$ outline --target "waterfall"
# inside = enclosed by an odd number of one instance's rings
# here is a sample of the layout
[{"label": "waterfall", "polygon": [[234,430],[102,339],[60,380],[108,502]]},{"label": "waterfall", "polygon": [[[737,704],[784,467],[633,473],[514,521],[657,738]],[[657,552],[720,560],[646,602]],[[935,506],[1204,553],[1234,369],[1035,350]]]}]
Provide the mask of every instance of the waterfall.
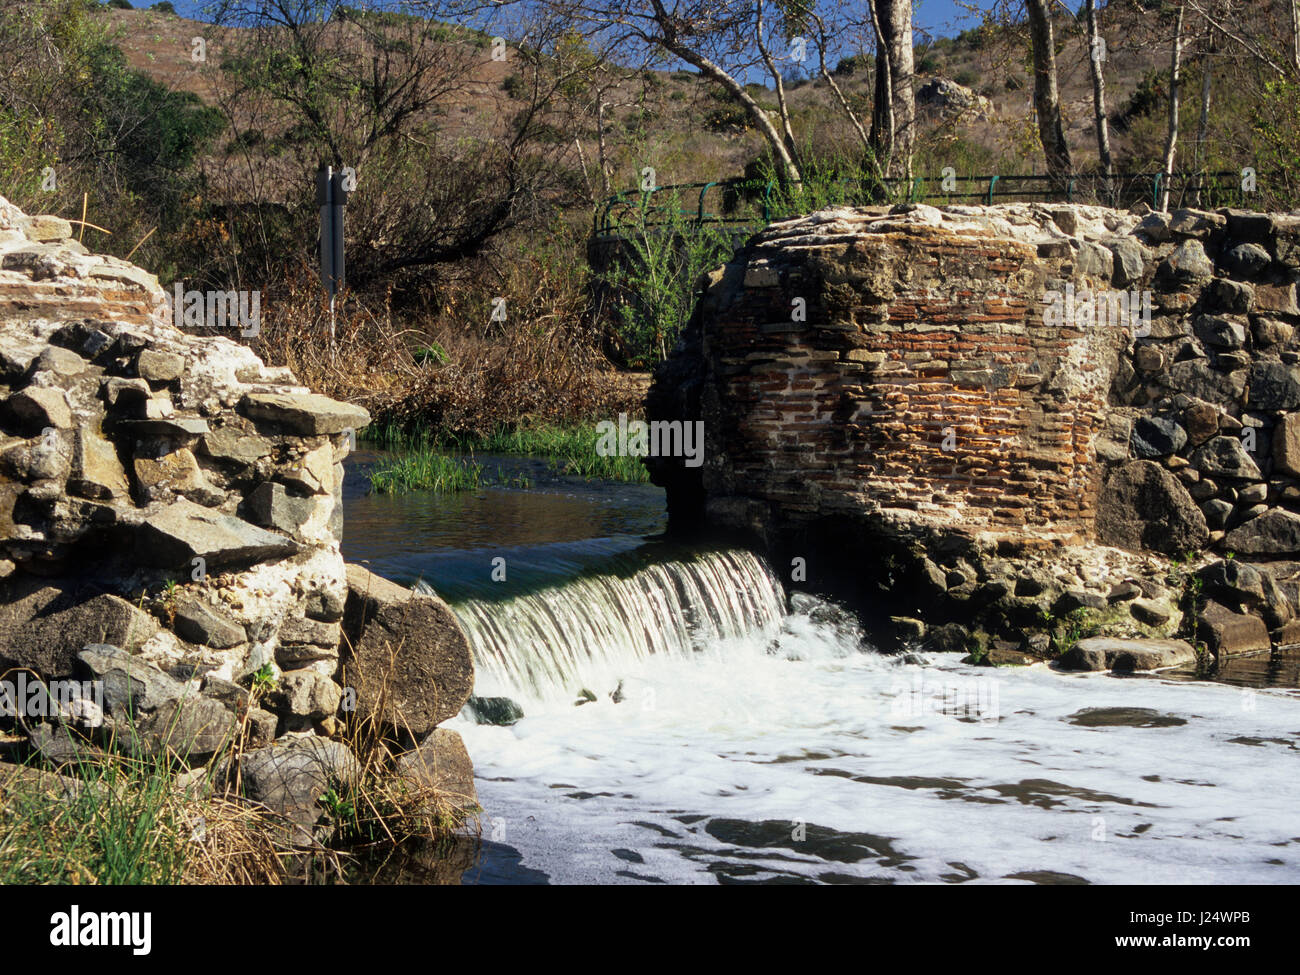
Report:
[{"label": "waterfall", "polygon": [[786,611],[782,585],[762,559],[745,550],[714,550],[687,557],[628,567],[609,566],[544,585],[526,593],[493,600],[475,594],[450,603],[467,634],[476,661],[476,694],[501,694],[533,701],[572,702],[580,688],[603,694],[612,690],[629,670],[653,656],[687,657],[713,650],[729,640],[776,635]]}]

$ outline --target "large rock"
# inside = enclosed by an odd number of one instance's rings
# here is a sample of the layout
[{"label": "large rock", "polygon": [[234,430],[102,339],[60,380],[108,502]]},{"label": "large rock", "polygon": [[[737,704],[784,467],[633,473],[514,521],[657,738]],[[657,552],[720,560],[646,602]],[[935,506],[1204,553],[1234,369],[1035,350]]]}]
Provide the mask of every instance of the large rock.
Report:
[{"label": "large rock", "polygon": [[244,565],[286,557],[295,553],[299,547],[293,540],[250,524],[240,519],[211,510],[182,498],[166,506],[143,525],[140,532],[139,557],[149,565],[171,567],[186,566],[196,557],[204,559],[208,567]]},{"label": "large rock", "polygon": [[340,433],[346,430],[358,430],[370,423],[370,417],[365,409],[316,394],[251,393],[246,395],[240,405],[241,411],[251,419],[272,424],[288,432],[305,436],[314,436]]},{"label": "large rock", "polygon": [[1238,613],[1211,599],[1197,616],[1197,636],[1216,657],[1268,650],[1272,647],[1265,621],[1256,616]]},{"label": "large rock", "polygon": [[458,713],[472,691],[474,671],[468,640],[448,606],[436,596],[415,592],[375,575],[358,565],[347,565],[349,591],[342,628],[351,648],[345,655],[343,684],[356,689],[358,710],[364,713],[384,702],[380,720],[420,736]]},{"label": "large rock", "polygon": [[1282,555],[1300,552],[1300,516],[1279,508],[1273,508],[1239,526],[1226,534],[1224,545],[1235,552],[1250,555]]},{"label": "large rock", "polygon": [[1251,368],[1249,383],[1249,405],[1257,410],[1289,410],[1300,407],[1300,367],[1275,360],[1266,360],[1255,363]]},{"label": "large rock", "polygon": [[1178,453],[1187,444],[1187,434],[1174,420],[1160,417],[1142,417],[1133,425],[1132,444],[1135,455],[1143,459],[1158,458]]},{"label": "large rock", "polygon": [[185,685],[134,654],[109,644],[90,644],[77,654],[77,671],[89,679],[101,682],[104,712],[110,717],[117,720],[133,718],[139,714],[152,712],[183,696],[186,690]]},{"label": "large rock", "polygon": [[1294,477],[1300,477],[1300,413],[1292,413],[1283,417],[1274,429],[1272,445],[1274,464],[1276,470]]},{"label": "large rock", "polygon": [[478,806],[471,761],[460,735],[451,729],[435,728],[415,749],[398,757],[398,768],[419,787],[434,789],[461,812]]},{"label": "large rock", "polygon": [[125,471],[112,444],[100,435],[84,427],[76,430],[69,490],[84,497],[98,499],[125,499],[129,493],[129,485]]},{"label": "large rock", "polygon": [[915,100],[918,108],[929,108],[949,117],[961,117],[968,116],[974,119],[989,119],[994,113],[992,102],[985,96],[978,94],[957,82],[937,76],[928,81],[917,90]]},{"label": "large rock", "polygon": [[1213,438],[1195,451],[1190,458],[1191,464],[1204,474],[1216,477],[1227,477],[1245,480],[1258,480],[1262,478],[1262,474],[1257,464],[1236,438],[1227,436],[1219,436]]},{"label": "large rock", "polygon": [[1160,266],[1158,270],[1158,277],[1169,284],[1177,286],[1187,286],[1208,282],[1213,275],[1213,265],[1200,241],[1195,239],[1188,239],[1179,244]]},{"label": "large rock", "polygon": [[1151,461],[1137,460],[1122,465],[1113,472],[1102,490],[1097,513],[1097,536],[1102,543],[1132,550],[1150,549],[1168,554],[1180,554],[1203,547],[1208,539],[1208,531],[1203,514],[1181,483],[1165,469]]},{"label": "large rock", "polygon": [[1112,670],[1116,672],[1150,671],[1182,666],[1195,661],[1194,649],[1183,640],[1161,639],[1121,639],[1106,637],[1084,638],[1060,658],[1060,664],[1065,669],[1091,671]]},{"label": "large rock", "polygon": [[136,724],[139,750],[148,755],[168,755],[190,765],[201,764],[231,744],[238,733],[239,723],[234,713],[214,698],[192,694],[167,702]]},{"label": "large rock", "polygon": [[342,699],[342,689],[329,678],[309,669],[302,669],[283,672],[276,690],[268,700],[272,707],[312,721],[318,721],[336,714]]},{"label": "large rock", "polygon": [[228,649],[247,642],[248,636],[245,628],[232,620],[223,612],[197,597],[186,595],[175,600],[175,632],[186,640],[218,649]]},{"label": "large rock", "polygon": [[308,735],[283,739],[268,747],[247,752],[239,758],[238,768],[244,794],[250,799],[302,826],[314,825],[324,811],[319,801],[330,789],[341,790],[355,782],[360,774],[360,765],[344,743]]},{"label": "large rock", "polygon": [[154,618],[118,596],[103,594],[86,598],[84,593],[26,581],[16,581],[0,590],[0,668],[20,667],[29,668],[46,677],[66,676],[72,672],[77,655],[87,645],[105,643],[134,648],[148,640],[159,628]]}]

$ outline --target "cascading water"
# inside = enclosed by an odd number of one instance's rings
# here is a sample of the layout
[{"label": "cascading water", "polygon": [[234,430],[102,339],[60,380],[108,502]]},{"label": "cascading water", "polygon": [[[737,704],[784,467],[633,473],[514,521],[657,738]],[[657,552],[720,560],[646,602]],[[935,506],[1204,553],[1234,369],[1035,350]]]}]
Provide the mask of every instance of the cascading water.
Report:
[{"label": "cascading water", "polygon": [[473,758],[484,836],[482,859],[466,876],[468,882],[955,882],[1295,883],[1300,877],[1300,782],[1292,768],[1297,744],[1294,691],[1282,687],[1240,688],[1159,677],[1066,674],[1046,667],[974,667],[957,655],[871,653],[854,618],[805,594],[785,596],[770,569],[748,551],[690,551],[663,539],[663,497],[648,487],[563,484],[548,489],[467,491],[453,499],[368,494],[351,488],[345,555],[404,585],[423,578],[457,611],[479,663],[475,693],[515,699],[525,716],[509,725],[482,723],[468,712],[450,721]]},{"label": "cascading water", "polygon": [[653,656],[679,659],[712,652],[739,640],[760,641],[775,635],[785,614],[785,597],[780,583],[763,560],[745,550],[719,550],[647,564],[618,573],[613,566],[542,586],[526,594],[500,600],[472,596],[452,603],[475,654],[477,695],[502,694],[537,702],[571,702],[578,690],[610,691],[635,668]]}]

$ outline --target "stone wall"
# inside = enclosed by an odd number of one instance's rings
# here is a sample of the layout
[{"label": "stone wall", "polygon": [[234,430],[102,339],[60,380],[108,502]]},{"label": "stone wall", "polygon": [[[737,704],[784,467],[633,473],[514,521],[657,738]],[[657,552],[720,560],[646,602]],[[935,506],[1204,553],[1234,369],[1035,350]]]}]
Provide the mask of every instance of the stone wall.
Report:
[{"label": "stone wall", "polygon": [[[699,520],[756,537],[781,560],[804,557],[825,588],[871,595],[889,575],[905,574],[908,607],[956,619],[970,613],[970,599],[1014,617],[1019,587],[1023,614],[1042,610],[1071,586],[1102,590],[1151,570],[1143,558],[1211,548],[1261,558],[1293,558],[1300,547],[1300,347],[1295,289],[1300,278],[1300,216],[1194,211],[1137,214],[1090,207],[1012,204],[992,207],[902,205],[891,209],[835,209],[771,225],[711,276],[696,315],[672,358],[660,368],[647,405],[652,418],[704,418],[708,448],[701,470],[656,460],[651,474],[668,488],[675,521]],[[1068,313],[1069,295],[1081,311],[1093,295],[1149,296],[1149,320]],[[1052,577],[1020,585],[1023,573]]]},{"label": "stone wall", "polygon": [[[0,669],[27,668],[43,679],[83,675],[106,682],[103,722],[81,721],[97,739],[129,730],[196,763],[220,751],[246,720],[255,746],[285,735],[339,736],[346,710],[403,698],[410,706],[383,718],[418,739],[463,704],[472,680],[468,644],[445,605],[345,567],[341,553],[343,461],[356,431],[370,421],[365,409],[313,394],[286,369],[269,367],[234,338],[192,335],[175,328],[156,278],[124,261],[88,253],[63,219],[26,216],[0,199]],[[406,609],[439,621],[437,634],[408,634],[399,648],[367,624]],[[394,653],[422,684],[385,697],[380,685]],[[199,718],[184,743],[158,733],[183,705]],[[343,626],[349,601],[368,601],[370,615]]]}]

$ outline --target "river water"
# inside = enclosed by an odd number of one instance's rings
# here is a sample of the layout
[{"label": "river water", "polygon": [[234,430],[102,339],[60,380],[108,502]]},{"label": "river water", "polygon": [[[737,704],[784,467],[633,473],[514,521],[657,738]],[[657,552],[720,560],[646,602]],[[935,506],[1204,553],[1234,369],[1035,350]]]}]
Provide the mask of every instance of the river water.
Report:
[{"label": "river water", "polygon": [[478,671],[476,695],[511,697],[526,715],[509,727],[476,724],[468,710],[449,724],[463,736],[476,768],[484,842],[479,860],[463,877],[469,883],[788,883],[993,882],[1199,884],[1300,882],[1300,701],[1295,658],[1277,655],[1235,664],[1221,679],[1063,674],[1047,667],[979,669],[946,654],[885,655],[872,651],[851,617],[805,594],[789,596],[761,559],[745,551],[681,547],[663,541],[663,493],[654,487],[598,484],[548,476],[542,461],[479,457],[490,468],[529,476],[531,489],[490,488],[453,496],[366,494],[365,471],[376,455],[361,451],[350,462],[345,489],[345,556],[399,582],[431,586],[451,603],[471,639]]}]

